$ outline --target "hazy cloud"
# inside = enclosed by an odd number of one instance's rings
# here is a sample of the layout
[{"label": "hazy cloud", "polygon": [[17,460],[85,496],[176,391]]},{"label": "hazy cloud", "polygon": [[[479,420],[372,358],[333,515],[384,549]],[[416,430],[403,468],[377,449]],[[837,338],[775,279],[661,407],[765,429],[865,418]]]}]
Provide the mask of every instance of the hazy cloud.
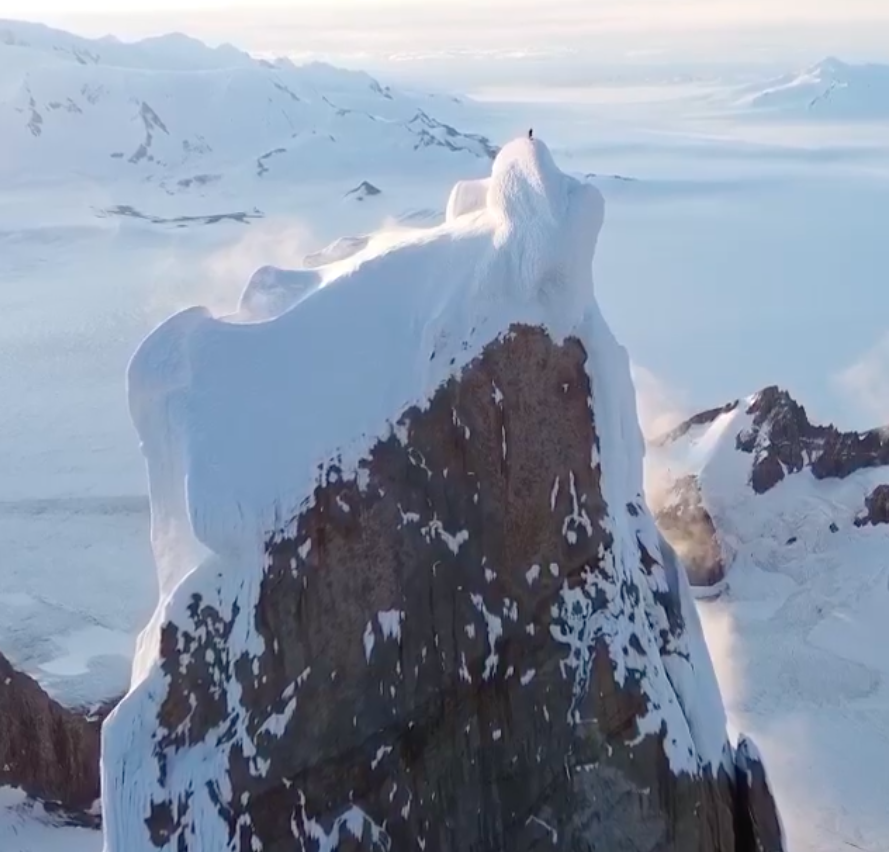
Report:
[{"label": "hazy cloud", "polygon": [[650,440],[664,434],[690,416],[684,393],[673,387],[649,369],[637,364],[631,364],[631,373],[636,391],[637,409],[641,428],[646,439]]},{"label": "hazy cloud", "polygon": [[889,331],[856,362],[835,376],[835,382],[842,394],[866,416],[875,420],[878,425],[889,424]]},{"label": "hazy cloud", "polygon": [[271,218],[247,226],[241,236],[232,239],[230,243],[205,252],[191,250],[167,251],[158,262],[154,276],[158,283],[152,294],[149,313],[153,321],[159,321],[179,310],[198,305],[205,306],[215,315],[230,313],[236,309],[242,292],[253,273],[262,266],[269,265],[286,269],[302,267],[305,254],[320,247],[309,225],[301,219]]},{"label": "hazy cloud", "polygon": [[850,0],[833,4],[788,0],[778,3],[759,0],[579,0],[488,0],[482,4],[468,0],[261,0],[256,4],[241,0],[181,0],[128,0],[37,0],[24,9],[19,1],[0,0],[0,17],[29,17],[92,35],[112,33],[129,39],[179,30],[214,43],[231,42],[253,52],[300,56],[349,57],[356,62],[382,62],[405,53],[450,57],[454,71],[467,56],[482,57],[504,49],[532,55],[571,48],[574,61],[631,62],[630,54],[662,55],[668,62],[760,60],[765,52],[786,58],[804,53],[811,59],[835,52],[869,51],[872,56],[886,55],[885,27],[889,22],[889,4],[882,0]]}]

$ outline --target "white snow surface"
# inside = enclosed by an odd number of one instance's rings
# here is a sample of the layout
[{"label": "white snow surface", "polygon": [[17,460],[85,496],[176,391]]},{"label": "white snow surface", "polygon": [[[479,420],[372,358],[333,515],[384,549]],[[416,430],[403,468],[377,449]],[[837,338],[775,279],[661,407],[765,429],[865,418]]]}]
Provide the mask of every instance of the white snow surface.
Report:
[{"label": "white snow surface", "polygon": [[[307,287],[300,273],[254,276],[236,313],[216,318],[200,307],[176,314],[154,331],[135,354],[129,370],[130,406],[149,466],[154,539],[160,543],[173,523],[218,555],[249,548],[293,515],[314,486],[319,461],[335,458],[347,474],[390,426],[390,420],[413,403],[423,403],[441,382],[465,365],[512,322],[544,323],[560,336],[573,332],[592,297],[589,268],[602,214],[602,198],[595,189],[562,176],[543,144],[516,142],[495,161],[487,208],[437,228],[400,231],[337,263],[311,271],[316,283]],[[296,305],[282,297],[283,312],[273,318],[253,308],[256,288],[286,290],[288,274],[296,284]],[[183,563],[170,567],[160,548],[162,598],[182,579]],[[314,362],[325,369],[293,369]]]},{"label": "white snow surface", "polygon": [[[413,404],[423,406],[439,386],[517,322],[544,327],[557,342],[574,335],[586,346],[599,445],[594,451],[609,512],[605,523],[617,544],[609,558],[616,579],[606,611],[577,613],[574,589],[562,591],[567,631],[554,637],[565,645],[578,692],[587,687],[593,637],[602,636],[610,647],[619,680],[634,669],[651,699],[649,715],[640,721],[640,736],[667,728],[666,749],[674,772],[716,771],[730,755],[723,707],[683,572],[658,570],[649,578],[640,569],[637,537],[656,555],[660,543],[650,515],[627,508],[641,499],[643,449],[627,355],[605,324],[594,296],[591,265],[605,206],[599,191],[560,172],[542,141],[521,139],[506,145],[494,163],[482,206],[478,189],[439,227],[398,232],[332,264],[315,268],[317,281],[277,315],[255,314],[246,298],[234,314],[216,316],[199,307],[172,316],[146,339],[130,362],[129,402],[149,471],[153,545],[159,576],[161,603],[136,655],[131,692],[105,725],[103,762],[107,852],[142,852],[151,848],[147,837],[132,837],[152,798],[192,793],[191,829],[203,848],[227,848],[228,833],[207,793],[205,781],[224,774],[227,748],[212,735],[173,763],[163,792],[152,759],[159,697],[166,690],[157,657],[157,627],[182,618],[195,591],[226,615],[237,597],[240,609],[231,634],[232,654],[263,652],[250,615],[264,567],[263,542],[287,525],[309,498],[322,466],[337,465],[338,476],[353,477],[372,444],[392,433],[394,419]],[[689,630],[669,648],[658,647],[663,612],[653,598],[677,583]],[[643,592],[634,628],[619,591],[623,576]],[[571,523],[591,523],[575,499]],[[238,706],[238,684],[228,683],[230,706]],[[496,655],[497,632],[489,626],[490,653]],[[643,654],[630,644],[639,638]]]}]

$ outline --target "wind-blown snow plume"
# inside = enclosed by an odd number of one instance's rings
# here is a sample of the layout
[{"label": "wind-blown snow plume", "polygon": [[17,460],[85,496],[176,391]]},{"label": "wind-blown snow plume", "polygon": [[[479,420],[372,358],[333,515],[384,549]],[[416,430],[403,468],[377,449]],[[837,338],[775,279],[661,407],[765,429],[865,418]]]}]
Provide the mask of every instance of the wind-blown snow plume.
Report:
[{"label": "wind-blown snow plume", "polygon": [[[651,444],[645,455],[644,472],[644,488],[647,504],[654,513],[662,531],[676,550],[690,574],[698,595],[703,594],[699,586],[698,566],[721,561],[715,550],[718,546],[701,510],[700,492],[692,480],[686,480],[685,487],[677,487],[677,483],[689,473],[683,461],[659,450],[655,444],[689,416],[690,411],[684,394],[647,368],[634,364],[632,370],[641,427],[647,442]],[[686,521],[678,524],[669,522],[671,513],[679,513]],[[702,523],[687,523],[690,514],[700,514]]]},{"label": "wind-blown snow plume", "polygon": [[889,424],[889,333],[885,333],[858,361],[839,373],[835,378],[835,382],[840,390],[865,416],[876,419],[879,424]]},{"label": "wind-blown snow plume", "polygon": [[636,392],[636,400],[640,426],[647,441],[662,436],[689,416],[690,411],[681,391],[669,385],[665,380],[650,369],[637,363],[631,363],[631,373]]},{"label": "wind-blown snow plume", "polygon": [[[738,726],[730,710],[740,704],[744,695],[745,669],[736,634],[736,625],[730,611],[719,604],[706,603],[697,607],[709,651],[729,715],[729,734],[735,740],[744,726]],[[638,364],[632,364],[632,372],[641,426],[647,442],[660,439],[688,417],[691,412],[681,391],[669,385],[651,370]],[[685,472],[668,455],[654,450],[645,453],[644,484],[647,503],[656,514],[676,498],[675,488],[677,480]],[[703,536],[700,530],[691,526],[670,530],[670,542],[686,562],[693,561],[712,548],[712,540]]]},{"label": "wind-blown snow plume", "polygon": [[318,240],[306,220],[277,217],[253,223],[228,244],[202,252],[198,249],[171,249],[156,261],[154,276],[159,283],[151,291],[147,312],[157,322],[177,312],[197,304],[205,305],[214,315],[227,315],[236,311],[244,286],[255,270],[265,265],[286,269],[301,265],[306,254],[318,248]]},{"label": "wind-blown snow plume", "polygon": [[[635,390],[640,427],[646,441],[652,441],[664,435],[688,416],[688,410],[683,401],[682,393],[670,385],[652,370],[637,363],[631,363],[631,374]],[[644,469],[644,485],[646,498],[650,506],[656,510],[662,505],[675,481],[675,474],[660,455],[646,451]]]},{"label": "wind-blown snow plume", "polygon": [[742,645],[737,634],[738,627],[731,611],[718,602],[706,601],[697,605],[700,619],[723,699],[726,705],[730,737],[735,741],[745,728],[744,724],[737,719],[737,709],[741,707],[746,694],[747,674]]}]

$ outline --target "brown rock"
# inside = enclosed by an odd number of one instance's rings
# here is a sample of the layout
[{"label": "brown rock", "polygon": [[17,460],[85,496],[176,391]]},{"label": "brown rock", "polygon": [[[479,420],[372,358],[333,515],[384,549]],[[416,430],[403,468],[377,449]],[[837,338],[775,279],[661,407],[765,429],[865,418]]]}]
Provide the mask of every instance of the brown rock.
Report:
[{"label": "brown rock", "polygon": [[889,485],[881,484],[875,488],[871,494],[866,498],[864,512],[855,519],[855,526],[889,524]]},{"label": "brown rock", "polygon": [[[666,657],[701,653],[687,646],[675,564],[668,570],[657,547],[635,538],[638,566],[622,571],[608,520],[616,511],[640,519],[644,506],[607,507],[593,453],[598,443],[585,350],[574,338],[557,346],[540,328],[516,327],[438,390],[425,408],[405,411],[392,435],[371,448],[357,479],[346,478],[335,462],[321,469],[314,495],[298,516],[266,543],[266,566],[253,604],[245,592],[228,613],[215,606],[212,590],[192,594],[187,616],[162,627],[160,684],[154,753],[136,761],[157,774],[142,783],[157,791],[143,826],[118,824],[108,852],[125,852],[121,839],[146,830],[154,848],[203,850],[206,818],[195,812],[197,796],[209,799],[234,851],[423,849],[427,852],[567,850],[730,852],[737,848],[734,776],[723,768],[715,778],[690,747],[682,772],[670,764],[682,731],[642,727],[642,719],[659,719],[672,688],[664,675],[660,693],[650,679]],[[223,756],[218,776],[205,785],[179,786],[187,767],[211,753]],[[233,636],[246,622],[263,639],[257,655],[238,651]],[[670,590],[654,579],[664,570]]]},{"label": "brown rock", "polygon": [[14,786],[37,798],[73,810],[89,809],[99,796],[99,752],[101,717],[87,719],[84,714],[63,707],[49,697],[35,680],[15,670],[6,658],[0,653],[0,786]]},{"label": "brown rock", "polygon": [[692,475],[678,479],[670,490],[667,503],[655,510],[655,519],[661,532],[676,551],[685,566],[689,580],[693,586],[706,587],[717,585],[725,578],[726,567],[722,548],[713,518],[704,505],[697,477]]}]

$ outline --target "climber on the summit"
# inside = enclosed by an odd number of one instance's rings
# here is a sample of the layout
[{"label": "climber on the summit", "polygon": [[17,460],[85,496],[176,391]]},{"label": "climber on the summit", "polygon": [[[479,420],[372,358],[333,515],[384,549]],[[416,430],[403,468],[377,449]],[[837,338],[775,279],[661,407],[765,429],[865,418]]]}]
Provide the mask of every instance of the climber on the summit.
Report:
[{"label": "climber on the summit", "polygon": [[528,130],[528,138],[531,139],[533,138],[533,128],[532,128]]}]

